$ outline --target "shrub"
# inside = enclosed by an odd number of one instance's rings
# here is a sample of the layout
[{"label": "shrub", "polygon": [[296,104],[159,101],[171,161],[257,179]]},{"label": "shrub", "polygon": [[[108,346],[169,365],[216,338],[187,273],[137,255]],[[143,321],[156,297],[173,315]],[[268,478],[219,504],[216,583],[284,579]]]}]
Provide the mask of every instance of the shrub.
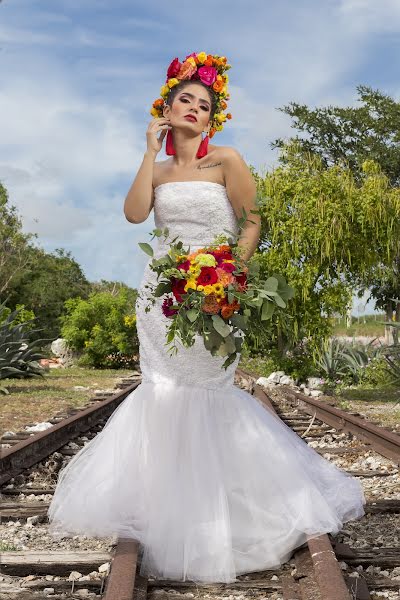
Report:
[{"label": "shrub", "polygon": [[126,289],[122,289],[116,294],[105,292],[91,293],[88,299],[75,298],[66,301],[67,314],[62,317],[62,334],[71,349],[82,353],[80,364],[97,367],[109,367],[117,362],[121,364],[121,360],[115,361],[114,356],[123,356],[125,364],[127,359],[138,353],[138,341],[136,329],[136,317],[134,310],[136,295]]}]

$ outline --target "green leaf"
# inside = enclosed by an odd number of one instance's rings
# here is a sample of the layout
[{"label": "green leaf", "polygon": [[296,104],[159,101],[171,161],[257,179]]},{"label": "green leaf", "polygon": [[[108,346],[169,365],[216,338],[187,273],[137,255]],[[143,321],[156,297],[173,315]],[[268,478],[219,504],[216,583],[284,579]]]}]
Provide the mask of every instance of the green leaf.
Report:
[{"label": "green leaf", "polygon": [[153,256],[154,254],[153,249],[151,245],[147,243],[139,242],[138,244],[143,251],[150,256]]},{"label": "green leaf", "polygon": [[265,290],[270,291],[276,291],[278,288],[279,282],[278,284],[278,279],[274,277],[270,277],[265,281],[264,288]]},{"label": "green leaf", "polygon": [[198,314],[198,311],[195,309],[191,309],[186,312],[186,316],[190,322],[194,322],[197,318]]},{"label": "green leaf", "polygon": [[234,313],[230,319],[231,323],[236,327],[242,330],[246,330],[248,326],[247,323],[245,316],[237,313]]},{"label": "green leaf", "polygon": [[274,312],[275,308],[273,304],[271,304],[273,303],[268,301],[263,303],[261,314],[261,319],[262,321],[269,320],[272,316]]},{"label": "green leaf", "polygon": [[216,331],[223,337],[224,337],[228,336],[231,331],[231,329],[227,323],[218,315],[212,315],[213,326]]}]

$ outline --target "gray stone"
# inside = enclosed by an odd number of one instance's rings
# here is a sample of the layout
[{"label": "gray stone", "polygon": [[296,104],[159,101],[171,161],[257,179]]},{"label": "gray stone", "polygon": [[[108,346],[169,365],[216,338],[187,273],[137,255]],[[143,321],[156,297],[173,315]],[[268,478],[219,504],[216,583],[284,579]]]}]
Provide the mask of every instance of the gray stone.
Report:
[{"label": "gray stone", "polygon": [[281,377],[279,383],[282,385],[288,385],[292,386],[295,385],[295,382],[293,378],[287,375],[285,375]]}]

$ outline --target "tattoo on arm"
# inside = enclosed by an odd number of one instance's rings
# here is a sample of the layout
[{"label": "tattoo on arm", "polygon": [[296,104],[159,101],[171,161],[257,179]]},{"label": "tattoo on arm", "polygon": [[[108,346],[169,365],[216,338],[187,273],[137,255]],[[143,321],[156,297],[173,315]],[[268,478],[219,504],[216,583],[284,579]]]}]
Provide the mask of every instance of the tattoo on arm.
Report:
[{"label": "tattoo on arm", "polygon": [[221,165],[223,163],[221,162],[216,162],[218,163],[214,163],[207,165],[202,166],[198,165],[197,168],[198,169],[202,169],[209,168]]}]

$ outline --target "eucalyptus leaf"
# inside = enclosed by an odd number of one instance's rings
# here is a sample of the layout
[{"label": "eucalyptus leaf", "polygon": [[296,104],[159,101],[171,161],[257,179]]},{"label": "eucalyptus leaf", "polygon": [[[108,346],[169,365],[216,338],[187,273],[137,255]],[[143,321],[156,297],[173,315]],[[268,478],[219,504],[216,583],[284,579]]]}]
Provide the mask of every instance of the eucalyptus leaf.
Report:
[{"label": "eucalyptus leaf", "polygon": [[195,309],[191,309],[187,311],[186,310],[186,315],[187,319],[191,322],[194,322],[196,319],[198,315],[198,311]]},{"label": "eucalyptus leaf", "polygon": [[150,244],[142,242],[139,242],[138,244],[143,251],[150,256],[154,256],[154,252],[152,247]]},{"label": "eucalyptus leaf", "polygon": [[231,331],[231,329],[227,323],[218,315],[212,315],[213,326],[216,331],[223,337],[224,337],[228,336]]},{"label": "eucalyptus leaf", "polygon": [[271,318],[273,314],[275,309],[274,305],[270,302],[264,302],[261,313],[261,319],[262,321],[267,320]]},{"label": "eucalyptus leaf", "polygon": [[276,291],[278,288],[279,283],[277,278],[273,277],[267,277],[269,278],[265,281],[264,288],[265,289],[269,291]]}]

